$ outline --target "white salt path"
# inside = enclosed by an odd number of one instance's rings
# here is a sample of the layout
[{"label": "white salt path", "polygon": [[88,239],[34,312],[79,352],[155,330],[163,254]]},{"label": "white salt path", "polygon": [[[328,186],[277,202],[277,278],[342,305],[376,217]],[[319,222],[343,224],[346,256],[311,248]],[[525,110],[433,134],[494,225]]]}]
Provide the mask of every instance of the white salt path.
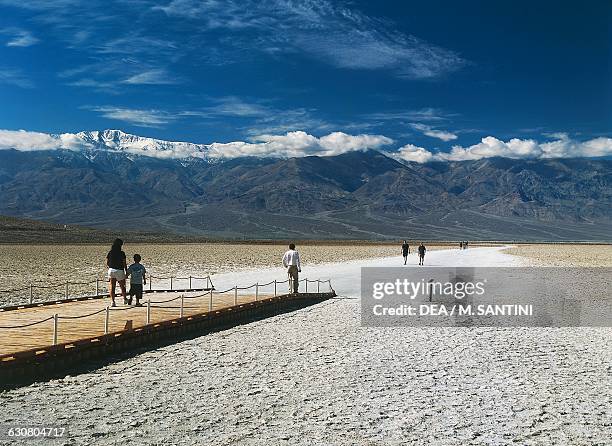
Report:
[{"label": "white salt path", "polygon": [[[70,433],[64,444],[85,444],[340,445],[565,445],[608,444],[612,437],[611,354],[612,329],[442,328],[364,328],[359,325],[359,300],[336,299],[308,308],[156,350],[102,368],[95,372],[0,393],[1,424],[65,425]],[[360,266],[396,265],[397,258],[303,268],[307,276],[329,275],[340,295],[358,295]],[[471,249],[467,251],[430,252],[426,259],[429,265],[516,265],[521,263],[493,248]],[[281,269],[218,277],[215,285],[232,285],[238,276],[241,283],[278,277]]]},{"label": "white salt path", "polygon": [[[398,256],[374,259],[349,261],[341,263],[331,263],[305,267],[300,278],[331,280],[332,284],[338,295],[356,297],[360,296],[360,268],[365,267],[403,267],[403,260],[398,248]],[[460,250],[456,249],[426,252],[425,263],[427,267],[470,266],[520,266],[524,264],[523,259],[501,252],[507,247],[495,247],[491,248],[470,248],[466,250]],[[212,279],[217,290],[224,290],[232,287],[236,284],[243,286],[259,283],[265,283],[275,280],[287,280],[285,270],[280,268],[273,268],[250,270],[215,275]],[[417,254],[410,253],[407,268],[419,268]],[[301,291],[305,285],[301,284]]]}]

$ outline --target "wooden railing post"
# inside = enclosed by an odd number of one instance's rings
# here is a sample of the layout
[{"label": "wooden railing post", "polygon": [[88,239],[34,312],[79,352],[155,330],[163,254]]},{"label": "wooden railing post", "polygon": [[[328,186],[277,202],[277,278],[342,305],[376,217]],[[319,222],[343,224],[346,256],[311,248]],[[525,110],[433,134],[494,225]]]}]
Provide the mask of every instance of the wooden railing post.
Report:
[{"label": "wooden railing post", "polygon": [[58,343],[58,315],[56,312],[53,317],[53,344],[51,345],[57,345]]},{"label": "wooden railing post", "polygon": [[275,278],[274,283],[274,297],[278,296],[277,295],[277,282]]},{"label": "wooden railing post", "polygon": [[210,292],[209,307],[209,311],[212,311],[213,309],[213,291],[211,288]]},{"label": "wooden railing post", "polygon": [[105,318],[104,333],[107,334],[109,333],[109,325],[110,313],[110,309],[108,305],[105,310]]},{"label": "wooden railing post", "polygon": [[184,316],[184,295],[181,295],[180,302],[180,318],[183,318]]}]

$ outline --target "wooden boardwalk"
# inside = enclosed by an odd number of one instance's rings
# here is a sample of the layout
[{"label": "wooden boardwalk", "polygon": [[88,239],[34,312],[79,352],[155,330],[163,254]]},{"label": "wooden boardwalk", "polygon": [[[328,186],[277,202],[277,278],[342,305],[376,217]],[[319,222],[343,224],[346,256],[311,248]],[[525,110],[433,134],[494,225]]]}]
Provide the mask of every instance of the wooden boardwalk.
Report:
[{"label": "wooden boardwalk", "polygon": [[[120,305],[123,301],[122,297],[117,298],[118,306],[108,311],[108,323],[106,307],[111,303],[108,298],[94,299],[17,309],[0,313],[0,361],[10,359],[12,354],[29,350],[48,347],[54,344],[62,344],[103,335],[106,331],[110,333],[123,331],[129,326],[136,328],[147,325],[148,308],[146,302],[151,300],[149,321],[152,324],[181,317],[181,299],[183,303],[182,313],[184,317],[247,303],[272,297],[274,293],[258,292],[257,297],[252,289],[244,294],[238,293],[237,297],[231,292],[222,294],[213,292],[211,305],[211,293],[195,292],[154,292],[145,294],[142,307]],[[22,328],[5,328],[27,324],[35,324]],[[57,313],[57,332],[54,336],[55,321],[54,317]]]}]

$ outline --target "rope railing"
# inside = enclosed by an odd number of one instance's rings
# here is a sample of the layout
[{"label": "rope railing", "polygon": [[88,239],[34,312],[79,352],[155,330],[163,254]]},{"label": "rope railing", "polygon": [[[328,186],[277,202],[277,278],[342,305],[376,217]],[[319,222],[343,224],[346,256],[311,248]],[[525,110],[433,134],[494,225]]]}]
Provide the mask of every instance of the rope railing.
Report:
[{"label": "rope railing", "polygon": [[[63,286],[67,283],[74,285],[87,285],[92,284],[96,282],[104,282],[108,281],[108,277],[105,276],[92,279],[86,282],[59,282],[55,284],[47,285],[39,285],[39,283],[43,283],[43,281],[36,281],[32,282],[26,287],[21,288],[4,290],[0,290],[0,293],[4,293],[11,292],[27,290],[31,286],[35,288],[54,288],[58,287]],[[210,279],[210,275],[202,277],[194,276],[187,276],[183,277],[173,276],[163,276],[147,275],[148,278],[164,280],[174,279],[175,280],[205,280]]]},{"label": "rope railing", "polygon": [[174,298],[160,301],[148,301],[152,304],[157,304],[168,303],[177,300],[181,298],[181,296],[179,296]]},{"label": "rope railing", "polygon": [[[87,282],[69,282],[53,284],[44,286],[32,284],[28,288],[23,288],[7,290],[0,290],[0,293],[12,293],[29,290],[30,294],[29,299],[30,304],[34,303],[34,289],[51,289],[58,288],[63,286],[65,288],[64,299],[70,299],[69,290],[69,286],[87,286],[94,283],[96,284],[95,294],[91,295],[86,294],[81,296],[73,296],[76,297],[95,297],[108,295],[108,293],[100,294],[99,285],[101,279],[97,279]],[[161,276],[150,275],[149,278],[149,291],[157,291],[152,288],[153,279],[162,280],[171,280],[169,291],[173,291],[173,280],[189,280],[189,289],[192,289],[192,280],[207,280],[206,288],[212,288],[212,281],[210,276],[201,277],[187,276],[189,277]],[[257,283],[246,287],[233,287],[223,291],[217,292],[221,294],[233,291],[242,291],[250,289],[254,287],[265,287],[273,284],[276,286],[290,281],[290,279],[286,279],[282,281],[277,280],[261,284]],[[298,281],[305,283],[307,288],[309,283],[318,283],[319,287],[321,283],[329,283],[329,280],[325,281],[319,280],[312,280],[305,278]],[[159,289],[159,291],[168,291],[165,289]]]},{"label": "rope railing", "polygon": [[[85,282],[73,282],[69,281],[48,285],[39,285],[40,282],[33,282],[26,287],[13,289],[4,290],[0,290],[0,293],[8,293],[12,292],[28,290],[30,286],[34,288],[39,288],[44,289],[55,288],[63,286],[67,283],[71,285],[88,285],[96,283],[105,282],[109,280],[106,276],[102,278],[98,278]],[[182,277],[172,276],[159,276],[150,275],[146,276],[150,279],[169,280],[169,279],[178,280],[210,280],[210,276],[199,277],[193,276]]]},{"label": "rope railing", "polygon": [[89,317],[100,313],[106,311],[106,307],[102,309],[85,315],[71,316],[62,316],[58,315],[58,318],[61,319],[79,319]]},{"label": "rope railing", "polygon": [[23,291],[30,289],[27,287],[25,288],[14,289],[4,290],[0,290],[0,293],[11,293]]},{"label": "rope railing", "polygon": [[[41,302],[57,300],[58,298],[57,294],[40,296],[35,296],[35,290],[50,290],[63,287],[64,289],[61,298],[68,300],[72,298],[93,297],[101,297],[108,296],[110,292],[102,291],[100,284],[104,284],[107,279],[96,278],[89,281],[78,282],[76,281],[68,281],[61,283],[42,285],[35,282],[28,285],[27,287],[3,290],[0,290],[0,294],[12,294],[24,292],[28,292],[28,296],[21,296],[17,299],[27,299],[27,303],[31,304],[35,304],[35,297],[39,297]],[[151,275],[147,277],[148,281],[148,292],[159,291],[172,291],[176,288],[175,281],[188,281],[189,283],[185,290],[194,289],[194,281],[206,281],[205,287],[203,284],[199,289],[207,289],[214,288],[210,275],[204,277],[194,276],[180,277],[170,276],[164,277]],[[169,288],[158,287],[153,289],[153,280],[170,280]],[[70,287],[79,287],[80,294],[70,296]],[[82,288],[91,286],[95,294],[90,294]],[[8,306],[15,306],[14,304]]]},{"label": "rope railing", "polygon": [[[17,329],[29,327],[53,320],[53,340],[52,345],[58,345],[59,328],[58,324],[59,320],[73,320],[87,318],[105,312],[104,325],[104,334],[109,334],[110,318],[110,313],[117,311],[139,310],[143,307],[146,311],[146,323],[151,324],[152,308],[175,309],[179,309],[180,318],[184,318],[184,309],[192,309],[201,308],[201,306],[190,306],[186,307],[184,304],[185,299],[208,298],[208,310],[212,311],[214,307],[214,295],[220,295],[234,291],[234,305],[238,305],[238,292],[255,288],[255,300],[259,299],[259,289],[267,286],[274,285],[274,297],[278,295],[277,285],[289,282],[291,281],[288,279],[281,281],[275,280],[263,284],[257,283],[247,286],[241,287],[235,286],[226,290],[220,291],[216,291],[211,288],[206,293],[190,296],[180,295],[170,299],[155,301],[147,300],[145,306],[135,307],[129,306],[120,308],[107,306],[101,309],[87,314],[72,316],[62,316],[57,313],[47,318],[37,321],[21,325],[9,326],[0,326],[0,329]],[[306,293],[308,283],[317,283],[317,292],[320,292],[320,283],[329,283],[329,290],[333,291],[330,280],[311,280],[306,278],[299,281],[306,283]],[[180,306],[168,306],[160,305],[172,302],[180,299]]]},{"label": "rope railing", "polygon": [[54,318],[56,316],[51,316],[47,318],[42,320],[26,324],[15,326],[0,326],[0,329],[15,329],[24,328],[39,324],[47,321]]},{"label": "rope railing", "polygon": [[109,306],[109,311],[114,312],[124,311],[137,310],[143,306],[141,305],[139,306],[133,306],[115,307]]}]

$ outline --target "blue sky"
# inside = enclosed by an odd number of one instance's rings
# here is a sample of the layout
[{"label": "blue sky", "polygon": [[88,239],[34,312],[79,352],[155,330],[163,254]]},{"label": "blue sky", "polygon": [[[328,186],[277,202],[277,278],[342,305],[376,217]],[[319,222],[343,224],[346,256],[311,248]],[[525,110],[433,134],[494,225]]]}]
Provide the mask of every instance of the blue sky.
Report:
[{"label": "blue sky", "polygon": [[0,129],[58,133],[114,128],[160,139],[198,142],[261,141],[261,135],[283,135],[297,130],[318,138],[334,133],[385,136],[384,145],[392,151],[404,146],[408,159],[421,149],[431,152],[449,152],[454,145],[464,151],[483,143],[486,151],[500,142],[519,154],[524,146],[509,146],[512,139],[543,144],[562,141],[564,153],[582,154],[586,142],[599,154],[612,150],[611,133],[612,104],[611,35],[612,4],[607,2],[509,1],[348,2],[263,0],[259,1],[175,0],[0,0]]}]

